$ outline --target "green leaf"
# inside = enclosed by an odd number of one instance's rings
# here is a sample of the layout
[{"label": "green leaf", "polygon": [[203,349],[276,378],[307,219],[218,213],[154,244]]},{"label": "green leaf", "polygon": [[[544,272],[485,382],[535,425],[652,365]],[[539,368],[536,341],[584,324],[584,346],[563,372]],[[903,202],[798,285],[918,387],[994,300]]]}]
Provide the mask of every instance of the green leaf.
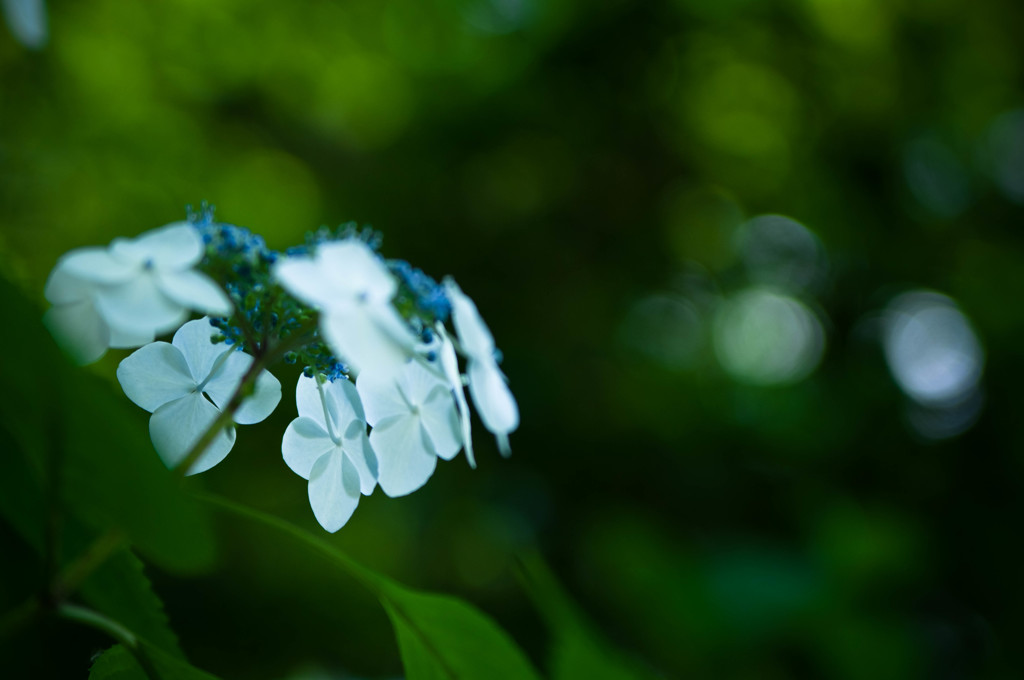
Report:
[{"label": "green leaf", "polygon": [[107,560],[82,586],[80,595],[83,600],[99,611],[117,620],[170,656],[183,658],[176,636],[170,627],[161,601],[153,591],[150,583],[144,572],[142,562],[127,549],[122,549]]},{"label": "green leaf", "polygon": [[520,578],[551,631],[554,638],[551,662],[551,677],[555,680],[572,680],[585,677],[589,680],[645,680],[657,677],[655,673],[627,657],[608,643],[586,618],[561,587],[543,560],[537,554],[520,558]]},{"label": "green leaf", "polygon": [[125,680],[140,678],[152,680],[216,680],[215,676],[195,668],[182,659],[170,655],[156,647],[119,622],[94,610],[70,604],[62,604],[57,609],[57,613],[61,618],[93,628],[113,637],[119,644],[106,652],[103,656],[111,655],[106,659],[99,659],[91,669],[90,678],[121,678]]},{"label": "green leaf", "polygon": [[187,572],[204,569],[213,562],[215,551],[212,528],[204,511],[183,490],[181,482],[162,465],[153,449],[146,426],[148,414],[130,405],[123,396],[115,396],[106,384],[86,374],[73,374],[66,383],[64,416],[69,436],[65,437],[62,493],[66,501],[85,521],[98,528],[117,527],[123,529],[140,552],[149,560],[169,570]]},{"label": "green leaf", "polygon": [[11,471],[21,482],[4,480],[2,490],[17,496],[0,503],[0,511],[31,544],[41,547],[43,508],[53,505],[45,497],[58,491],[64,510],[101,533],[111,528],[121,528],[146,558],[172,571],[196,571],[211,564],[214,556],[213,532],[202,506],[184,492],[181,483],[159,462],[148,436],[147,414],[135,407],[109,383],[66,361],[41,323],[42,312],[10,284],[0,278],[0,298],[5,301],[6,324],[18,332],[0,333],[0,426],[5,429],[5,455],[18,458],[4,462],[0,472]]},{"label": "green leaf", "polygon": [[[176,637],[169,627],[162,603],[154,593],[143,571],[143,564],[128,549],[120,549],[99,566],[82,585],[79,597],[101,612],[121,621],[165,651],[175,656],[181,656]],[[46,538],[44,534],[46,511],[40,483],[8,431],[0,424],[0,447],[5,453],[0,459],[0,514],[26,542],[42,560]],[[73,517],[64,517],[61,544],[66,557],[74,557],[86,549],[95,538],[95,533]]]},{"label": "green leaf", "polygon": [[218,680],[214,676],[196,668],[181,660],[165,654],[147,643],[140,641],[134,653],[128,650],[124,645],[118,644],[105,651],[94,663],[90,671],[89,680]]},{"label": "green leaf", "polygon": [[284,532],[335,563],[377,595],[394,626],[408,680],[454,680],[484,678],[488,680],[537,680],[538,676],[527,658],[509,636],[491,619],[471,605],[453,597],[424,593],[409,589],[359,564],[329,543],[279,518],[212,496],[202,497],[224,509]]},{"label": "green leaf", "polygon": [[527,659],[505,632],[490,619],[473,607],[453,597],[422,593],[407,589],[389,581],[383,581],[381,591],[381,600],[395,628],[408,680],[422,680],[472,678],[486,678],[496,680],[510,680],[538,677]]},{"label": "green leaf", "polygon": [[104,652],[97,658],[90,669],[89,680],[149,680],[147,675],[130,652],[121,645],[115,645]]},{"label": "green leaf", "polygon": [[33,469],[27,457],[23,455],[19,443],[3,422],[0,422],[0,473],[0,517],[6,520],[22,539],[26,541],[37,553],[42,554],[45,539],[44,532],[44,521],[46,514],[39,472]]}]

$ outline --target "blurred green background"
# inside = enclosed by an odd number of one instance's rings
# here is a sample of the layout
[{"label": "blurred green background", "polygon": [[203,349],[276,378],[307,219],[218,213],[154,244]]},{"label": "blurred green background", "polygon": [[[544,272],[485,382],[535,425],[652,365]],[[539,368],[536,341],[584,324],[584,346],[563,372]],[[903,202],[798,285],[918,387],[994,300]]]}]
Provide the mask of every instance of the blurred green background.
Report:
[{"label": "blurred green background", "polygon": [[[281,250],[320,225],[355,220],[383,231],[385,256],[404,258],[437,278],[450,273],[475,300],[494,333],[523,416],[507,461],[478,427],[479,469],[443,461],[428,486],[401,500],[374,493],[332,541],[360,561],[413,586],[460,595],[489,613],[546,669],[551,639],[515,575],[515,556],[539,552],[609,645],[662,678],[1019,678],[1024,590],[1020,583],[1024,430],[1019,425],[1024,244],[1023,4],[1006,0],[970,4],[951,0],[357,0],[336,2],[52,0],[49,44],[35,52],[0,33],[0,259],[4,274],[41,307],[44,279],[61,253],[183,219],[186,204],[213,203],[221,220],[249,227]],[[402,670],[390,624],[370,595],[283,539],[242,523],[221,521],[214,563],[185,573],[152,566],[147,570],[192,663],[227,678],[399,677]],[[241,430],[231,456],[189,484],[320,531],[308,507],[305,485],[280,460],[279,437],[294,414],[294,374],[281,368],[285,399],[270,420]],[[44,639],[59,641],[63,677],[86,677],[89,655],[109,644],[101,637],[60,628]],[[0,530],[5,582],[33,570],[15,534]],[[88,369],[111,385],[119,352]],[[21,395],[7,393],[0,405],[12,409]]]}]

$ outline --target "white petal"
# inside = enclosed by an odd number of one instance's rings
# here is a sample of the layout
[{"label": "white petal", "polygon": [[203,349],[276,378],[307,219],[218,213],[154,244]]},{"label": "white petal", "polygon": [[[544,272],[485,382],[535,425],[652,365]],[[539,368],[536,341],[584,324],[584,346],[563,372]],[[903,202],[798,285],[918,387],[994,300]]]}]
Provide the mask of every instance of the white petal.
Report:
[{"label": "white petal", "polygon": [[161,334],[176,328],[188,317],[184,307],[167,298],[158,288],[155,276],[148,270],[130,281],[122,284],[98,286],[95,293],[96,305],[100,314],[110,325],[118,327],[128,332],[142,334],[151,332]]},{"label": "white petal", "polygon": [[469,389],[474,403],[485,427],[494,434],[506,434],[516,429],[519,423],[519,414],[517,404],[500,371],[493,361],[471,361],[468,364]]},{"label": "white petal", "polygon": [[412,406],[421,406],[431,397],[437,388],[441,388],[447,392],[450,388],[447,383],[437,372],[433,372],[418,362],[410,362],[404,366],[399,381],[407,398]]},{"label": "white petal", "polygon": [[203,390],[216,406],[221,409],[225,408],[254,361],[253,357],[225,344],[214,345],[224,352],[215,361],[210,372],[200,382],[203,386]]},{"label": "white petal", "polygon": [[356,372],[368,370],[397,372],[412,354],[416,341],[416,337],[394,309],[388,304],[376,305],[360,305],[346,312],[326,310],[321,317],[321,329],[328,344],[338,357],[355,368]]},{"label": "white petal", "polygon": [[111,253],[140,262],[150,262],[154,268],[165,271],[176,271],[189,268],[200,261],[204,250],[202,239],[197,229],[187,222],[176,222],[144,233],[134,239],[117,239],[111,245]]},{"label": "white petal", "polygon": [[278,261],[274,267],[273,274],[285,289],[292,295],[299,300],[314,307],[325,307],[329,305],[333,297],[324,273],[317,265],[312,258],[305,256],[291,256]]},{"label": "white petal", "polygon": [[388,374],[384,374],[370,370],[359,374],[356,381],[356,387],[366,413],[367,422],[374,426],[388,418],[409,416],[410,412],[409,406],[399,391],[399,386],[396,378]]},{"label": "white petal", "polygon": [[383,304],[389,302],[397,290],[397,282],[380,259],[364,242],[352,239],[320,245],[316,254],[316,263],[324,273],[335,294],[346,297],[359,298],[369,304]]},{"label": "white petal", "polygon": [[403,496],[412,492],[423,486],[432,474],[436,466],[437,457],[432,450],[418,418],[410,416],[392,418],[384,421],[372,430],[369,439],[370,443],[377,455],[379,468],[378,482],[385,493],[391,497]]},{"label": "white petal", "polygon": [[55,306],[44,313],[43,322],[50,332],[61,349],[76,363],[82,365],[95,362],[105,354],[110,340],[109,328],[99,316],[90,300],[84,299],[76,303]]},{"label": "white petal", "polygon": [[129,282],[136,278],[142,271],[140,263],[112,254],[108,249],[100,247],[87,247],[74,250],[64,255],[58,263],[58,267],[68,274],[76,278],[96,284],[111,285]]},{"label": "white petal", "polygon": [[[204,379],[203,392],[207,394],[218,408],[224,409],[251,367],[254,360],[251,356],[239,351],[231,349],[226,345],[217,345],[226,348],[227,353],[215,361],[211,374]],[[281,385],[277,378],[264,369],[257,377],[252,394],[245,398],[233,416],[234,421],[239,424],[253,424],[263,420],[271,414],[281,400],[282,392]]]},{"label": "white petal", "polygon": [[264,369],[256,379],[253,393],[242,401],[241,405],[234,415],[234,419],[236,423],[245,425],[260,422],[267,418],[274,410],[280,402],[282,395],[282,387],[278,379],[269,372]]},{"label": "white petal", "polygon": [[316,379],[300,374],[296,388],[296,405],[299,416],[311,419],[318,423],[326,431],[326,426],[323,403],[318,390]]},{"label": "white petal", "polygon": [[480,315],[474,302],[464,294],[454,280],[448,277],[443,282],[446,294],[452,306],[452,318],[459,341],[467,356],[478,359],[490,359],[494,356],[495,347],[493,337]]},{"label": "white petal", "polygon": [[285,462],[291,470],[305,479],[309,479],[312,468],[318,458],[337,447],[328,434],[320,424],[306,417],[300,417],[293,420],[287,427],[282,440],[282,454]]},{"label": "white petal", "polygon": [[339,435],[354,421],[359,421],[365,426],[366,418],[362,402],[354,384],[350,380],[339,379],[323,385],[324,393],[327,398],[328,410],[332,417],[334,426]]},{"label": "white petal", "polygon": [[207,380],[217,361],[227,352],[235,352],[233,348],[225,343],[214,344],[211,340],[218,331],[210,325],[208,317],[187,322],[176,331],[171,343],[182,352],[197,384],[203,383]]},{"label": "white petal", "polygon": [[[197,392],[161,406],[150,418],[150,434],[156,451],[167,466],[173,469],[184,460],[189,451],[219,414],[217,408]],[[186,473],[190,475],[205,471],[224,459],[235,442],[235,427],[229,427],[219,432],[204,452]]]},{"label": "white petal", "polygon": [[3,9],[11,32],[18,41],[24,46],[37,49],[42,47],[46,44],[48,35],[45,5],[43,0],[3,0]]},{"label": "white petal", "polygon": [[353,464],[359,474],[361,494],[370,495],[376,485],[379,472],[378,460],[366,434],[365,424],[355,419],[344,434],[343,447],[345,453]]},{"label": "white petal", "polygon": [[462,433],[462,437],[467,459],[472,468],[476,467],[472,444],[471,425],[471,418],[463,387],[462,377],[459,371],[457,357],[452,343],[445,331],[443,324],[438,322],[435,327],[441,341],[439,352],[440,364],[454,394]]},{"label": "white petal", "polygon": [[508,435],[503,433],[499,433],[495,435],[496,443],[501,454],[503,456],[507,458],[511,455],[511,449]]},{"label": "white petal", "polygon": [[360,494],[358,473],[348,458],[338,452],[331,452],[320,457],[314,465],[309,478],[308,493],[311,507],[316,518],[323,528],[332,533],[340,529],[350,518],[357,506]]},{"label": "white petal", "polygon": [[116,372],[118,380],[129,399],[145,410],[153,412],[165,404],[185,396],[195,391],[196,386],[184,357],[177,348],[167,342],[154,342],[139,349],[120,362]]},{"label": "white petal", "polygon": [[454,400],[447,386],[439,385],[426,401],[420,408],[420,418],[433,446],[435,453],[446,460],[452,459],[462,447],[462,437]]},{"label": "white petal", "polygon": [[61,260],[50,273],[44,288],[44,295],[47,301],[55,305],[79,302],[88,298],[92,291],[92,284],[72,274],[66,265],[65,261]]},{"label": "white petal", "polygon": [[232,304],[226,295],[211,278],[200,272],[191,269],[174,272],[157,271],[158,286],[165,295],[175,302],[189,309],[195,310],[213,316],[228,316],[232,311]]}]

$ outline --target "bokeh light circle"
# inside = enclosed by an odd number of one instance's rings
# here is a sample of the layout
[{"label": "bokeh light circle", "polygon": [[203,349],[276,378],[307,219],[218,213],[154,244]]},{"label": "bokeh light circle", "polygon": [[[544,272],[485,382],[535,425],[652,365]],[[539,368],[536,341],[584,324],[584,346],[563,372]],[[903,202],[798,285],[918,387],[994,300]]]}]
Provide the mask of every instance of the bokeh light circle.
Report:
[{"label": "bokeh light circle", "polygon": [[825,249],[816,235],[808,228],[796,221],[782,215],[761,215],[748,221],[739,228],[736,235],[736,244],[751,280],[757,283],[776,286],[794,290],[814,290],[826,279],[828,264]]},{"label": "bokeh light circle", "polygon": [[930,406],[945,406],[955,404],[970,396],[976,389],[983,371],[984,355],[981,345],[968,320],[953,300],[944,295],[929,291],[912,291],[899,296],[890,302],[885,313],[883,344],[886,361],[897,384],[910,397],[920,404]]},{"label": "bokeh light circle", "polygon": [[623,340],[633,349],[670,369],[688,368],[693,364],[703,339],[703,321],[695,305],[687,299],[673,295],[658,293],[643,298],[634,305],[626,317],[621,331]]},{"label": "bokeh light circle", "polygon": [[794,383],[808,376],[818,365],[824,352],[825,338],[823,327],[816,314],[806,305],[795,298],[767,288],[749,288],[724,301],[717,310],[713,327],[713,341],[715,354],[725,371],[740,382],[759,385],[777,385]]}]

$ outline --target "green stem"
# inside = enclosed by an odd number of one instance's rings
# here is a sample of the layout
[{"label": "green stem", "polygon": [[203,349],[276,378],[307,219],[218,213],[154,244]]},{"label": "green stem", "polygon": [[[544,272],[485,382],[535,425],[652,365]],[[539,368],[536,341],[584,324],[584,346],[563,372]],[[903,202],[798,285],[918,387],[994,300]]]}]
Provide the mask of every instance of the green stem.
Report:
[{"label": "green stem", "polygon": [[233,394],[218,416],[191,448],[184,458],[174,469],[175,473],[183,477],[210,445],[220,431],[232,424],[234,416],[262,371],[283,358],[286,353],[308,341],[308,336],[315,328],[315,322],[301,329],[256,358],[254,360]]}]

